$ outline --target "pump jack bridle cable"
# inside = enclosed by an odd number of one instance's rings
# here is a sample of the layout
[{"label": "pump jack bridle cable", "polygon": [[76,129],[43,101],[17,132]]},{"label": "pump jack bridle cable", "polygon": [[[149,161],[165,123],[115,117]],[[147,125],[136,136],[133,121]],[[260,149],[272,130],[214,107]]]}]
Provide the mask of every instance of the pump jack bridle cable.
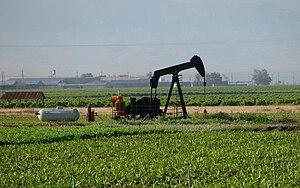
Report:
[{"label": "pump jack bridle cable", "polygon": [[203,91],[204,93],[204,114],[206,115],[207,114],[206,105],[206,81],[204,76],[203,88],[204,87]]}]

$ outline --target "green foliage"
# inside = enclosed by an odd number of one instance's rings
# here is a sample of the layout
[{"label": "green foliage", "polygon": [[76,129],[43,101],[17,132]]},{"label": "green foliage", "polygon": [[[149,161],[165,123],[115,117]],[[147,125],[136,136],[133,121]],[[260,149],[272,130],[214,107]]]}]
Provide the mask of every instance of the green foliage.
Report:
[{"label": "green foliage", "polygon": [[100,116],[95,123],[87,123],[84,115],[77,122],[40,122],[36,116],[0,116],[0,145],[12,144],[39,143],[73,140],[88,138],[89,139],[103,137],[121,136],[143,134],[170,133],[174,133],[184,131],[189,131],[189,126],[193,126],[198,127],[197,130],[206,130],[201,126],[205,125],[208,126],[216,123],[221,124],[225,124],[234,126],[244,124],[249,124],[248,129],[252,130],[251,124],[264,124],[268,125],[293,123],[296,124],[300,122],[300,115],[296,114],[251,114],[247,113],[235,114],[231,114],[220,112],[213,114],[194,114],[188,119],[175,119],[173,116],[161,117],[157,119],[145,121],[141,120],[133,120],[121,119],[117,121],[112,120],[111,116]]},{"label": "green foliage", "polygon": [[219,113],[209,115],[209,118],[220,120],[225,120],[232,121],[233,119],[230,115],[226,113],[221,112]]},{"label": "green foliage", "polygon": [[[257,132],[245,130],[289,130],[298,125],[300,121],[299,114],[229,114],[221,112],[216,114],[195,114],[189,119],[176,120],[162,117],[152,121],[128,120],[113,121],[110,116],[102,116],[99,121],[92,124],[87,123],[82,116],[79,121],[71,123],[63,122],[52,123],[44,122],[39,122],[35,116],[0,116],[0,187],[70,187],[72,184],[70,172],[74,172],[77,187],[188,187],[188,168],[190,168],[191,187],[297,187],[299,183],[299,169],[300,131],[283,131]],[[188,105],[254,105],[277,104],[300,104],[299,86],[284,86],[268,87],[208,87],[206,97],[200,88],[184,88],[185,98]],[[54,107],[60,104],[68,106],[85,106],[89,104],[93,106],[110,106],[110,96],[118,93],[116,89],[71,89],[69,90],[45,90],[47,98],[45,102],[47,107]],[[125,97],[127,104],[131,96],[140,97],[148,95],[149,88],[125,89],[120,93]],[[13,101],[10,105],[31,107],[35,102]],[[169,88],[159,88],[159,97],[163,103]],[[173,104],[177,102],[176,97],[171,99]],[[8,105],[3,101],[2,106]]]},{"label": "green foliage", "polygon": [[220,73],[216,72],[211,72],[213,73],[208,73],[206,76],[206,81],[208,86],[213,86],[211,85],[218,86],[222,85],[222,75],[221,77]]},{"label": "green foliage", "polygon": [[[300,85],[295,86],[250,86],[238,87],[234,86],[212,87],[206,87],[206,95],[204,95],[202,87],[184,87],[183,90],[184,97],[187,106],[231,106],[244,106],[263,105],[286,104],[300,104]],[[45,101],[45,107],[52,108],[60,105],[68,107],[85,107],[90,104],[94,107],[110,107],[111,105],[110,99],[112,95],[117,95],[119,90],[124,97],[126,104],[130,102],[130,97],[135,97],[138,99],[145,96],[150,96],[150,88],[124,88],[120,89],[115,88],[101,88],[97,89],[70,89],[44,90],[46,98]],[[9,103],[6,101],[1,101],[1,106],[13,108],[18,107],[29,107],[27,108],[37,107],[36,101],[20,101],[16,100]],[[158,97],[161,101],[161,105],[165,105],[166,100],[169,88],[158,88]],[[179,99],[178,94],[174,91],[170,101],[170,105],[174,105],[179,104]],[[41,103],[37,105],[41,108]]]},{"label": "green foliage", "polygon": [[178,132],[177,130],[155,129],[150,129],[145,128],[141,130],[137,128],[121,127],[113,126],[93,126],[85,127],[79,126],[57,127],[44,127],[43,128],[37,127],[34,128],[32,127],[0,128],[0,132],[1,137],[0,141],[0,145],[9,145],[37,143],[48,143],[66,141],[77,140],[92,139],[96,139],[102,137],[108,137],[129,136],[147,134],[161,134],[174,133]]},{"label": "green foliage", "polygon": [[239,106],[241,104],[240,100],[228,99],[230,100],[224,100],[221,102],[221,106]]},{"label": "green foliage", "polygon": [[188,168],[190,168],[191,186],[196,187],[292,187],[299,184],[298,170],[300,166],[298,161],[300,145],[299,146],[300,131],[275,131],[269,132],[235,131],[239,130],[254,130],[264,124],[266,128],[273,129],[274,124],[294,123],[296,126],[300,121],[299,114],[228,114],[220,112],[216,114],[195,114],[189,119],[176,120],[169,118],[162,118],[147,121],[135,120],[127,120],[113,121],[110,116],[104,116],[98,121],[93,124],[84,122],[84,116],[77,123],[51,123],[39,122],[35,116],[0,116],[0,186],[5,187],[70,187],[72,183],[71,172],[73,172],[76,180],[76,187],[188,187]]},{"label": "green foliage", "polygon": [[[71,172],[74,172],[77,187],[188,187],[188,168],[190,168],[191,186],[196,187],[291,187],[299,185],[299,178],[298,173],[300,166],[298,161],[300,145],[299,144],[300,132],[270,132],[218,131],[187,133],[158,132],[154,134],[126,134],[122,135],[117,135],[105,137],[94,137],[90,139],[79,137],[74,140],[43,143],[39,142],[32,144],[14,144],[0,146],[0,158],[1,162],[0,169],[0,184],[4,187],[68,187],[72,186]],[[80,127],[79,133],[86,130]],[[104,132],[111,132],[108,127]]]},{"label": "green foliage", "polygon": [[268,85],[270,84],[272,80],[267,71],[267,70],[264,69],[260,70],[254,69],[252,77],[252,79],[256,85]]},{"label": "green foliage", "polygon": [[255,123],[278,123],[281,121],[279,120],[274,119],[274,120],[271,119],[267,116],[263,114],[238,114],[237,117],[237,119],[241,121],[245,121]]}]

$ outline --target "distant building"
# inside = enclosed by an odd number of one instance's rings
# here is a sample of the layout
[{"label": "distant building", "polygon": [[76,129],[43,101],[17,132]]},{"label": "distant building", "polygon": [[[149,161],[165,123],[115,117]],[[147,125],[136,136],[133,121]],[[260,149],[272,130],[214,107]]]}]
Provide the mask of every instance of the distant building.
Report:
[{"label": "distant building", "polygon": [[79,78],[66,78],[62,80],[58,83],[58,87],[59,86],[63,88],[102,88],[106,87],[107,83],[107,81],[103,81],[102,82],[101,77],[83,77]]},{"label": "distant building", "polygon": [[[52,89],[59,88],[125,88],[132,87],[130,88],[139,87],[150,87],[150,80],[149,75],[145,76],[134,76],[124,75],[112,76],[108,76],[102,75],[104,76],[92,77],[83,77],[61,78],[54,77],[46,78],[16,78],[5,81],[5,85],[5,89],[44,89],[48,88]],[[203,86],[203,82],[195,83],[197,82],[181,82],[181,86],[190,87]],[[170,87],[171,81],[165,81],[163,78],[158,84],[159,87]],[[229,82],[222,82],[222,85],[226,86]]]},{"label": "distant building", "polygon": [[233,82],[229,82],[228,85],[231,86],[249,86],[253,85],[253,82],[251,81],[237,81]]},{"label": "distant building", "polygon": [[[22,78],[13,78],[6,81],[5,82],[5,88],[8,89],[32,89],[49,88],[55,88],[57,87],[59,82],[65,78]],[[4,87],[3,85],[2,87]]]},{"label": "distant building", "polygon": [[107,83],[106,87],[117,88],[135,87],[149,87],[150,85],[150,80],[148,76],[142,76],[138,77],[126,75],[121,75],[117,76],[107,76],[102,78],[102,80],[107,81]]},{"label": "distant building", "polygon": [[43,92],[6,92],[2,95],[1,100],[2,101],[8,101],[9,103],[14,100],[35,100],[38,106],[40,100],[42,102],[42,106],[44,106],[44,104],[45,96]]},{"label": "distant building", "polygon": [[10,79],[6,81],[5,82],[5,89],[33,89],[54,88],[97,88],[106,87],[107,82],[100,79],[100,77],[75,78],[58,78],[55,77],[51,78],[26,78],[20,79],[22,78],[16,79]]},{"label": "distant building", "polygon": [[148,79],[137,79],[135,80],[113,80],[109,82],[109,87],[116,88],[127,88],[132,87],[130,88],[135,87],[149,87],[150,85],[150,80]]}]

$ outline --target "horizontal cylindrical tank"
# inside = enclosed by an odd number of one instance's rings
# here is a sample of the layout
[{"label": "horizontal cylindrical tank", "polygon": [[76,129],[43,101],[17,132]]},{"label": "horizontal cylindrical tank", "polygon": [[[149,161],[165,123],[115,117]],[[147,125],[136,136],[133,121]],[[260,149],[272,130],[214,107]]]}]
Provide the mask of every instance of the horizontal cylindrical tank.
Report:
[{"label": "horizontal cylindrical tank", "polygon": [[62,107],[58,107],[55,109],[41,109],[37,114],[40,121],[75,121],[79,119],[80,115],[79,111],[76,108],[72,109],[65,109]]}]

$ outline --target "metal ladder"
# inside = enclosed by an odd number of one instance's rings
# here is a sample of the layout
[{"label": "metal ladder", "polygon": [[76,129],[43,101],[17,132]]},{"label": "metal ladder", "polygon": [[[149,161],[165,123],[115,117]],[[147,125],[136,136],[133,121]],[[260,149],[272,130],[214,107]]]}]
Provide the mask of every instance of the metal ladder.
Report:
[{"label": "metal ladder", "polygon": [[[174,107],[174,117],[177,118],[179,117],[179,114],[183,115],[183,111],[181,106],[180,103],[180,99],[178,98],[179,94],[178,96],[178,90],[175,90],[176,96],[175,94],[176,98],[176,103]],[[179,73],[178,78],[179,82],[182,89],[183,83],[183,81],[181,73],[180,75]]]}]

